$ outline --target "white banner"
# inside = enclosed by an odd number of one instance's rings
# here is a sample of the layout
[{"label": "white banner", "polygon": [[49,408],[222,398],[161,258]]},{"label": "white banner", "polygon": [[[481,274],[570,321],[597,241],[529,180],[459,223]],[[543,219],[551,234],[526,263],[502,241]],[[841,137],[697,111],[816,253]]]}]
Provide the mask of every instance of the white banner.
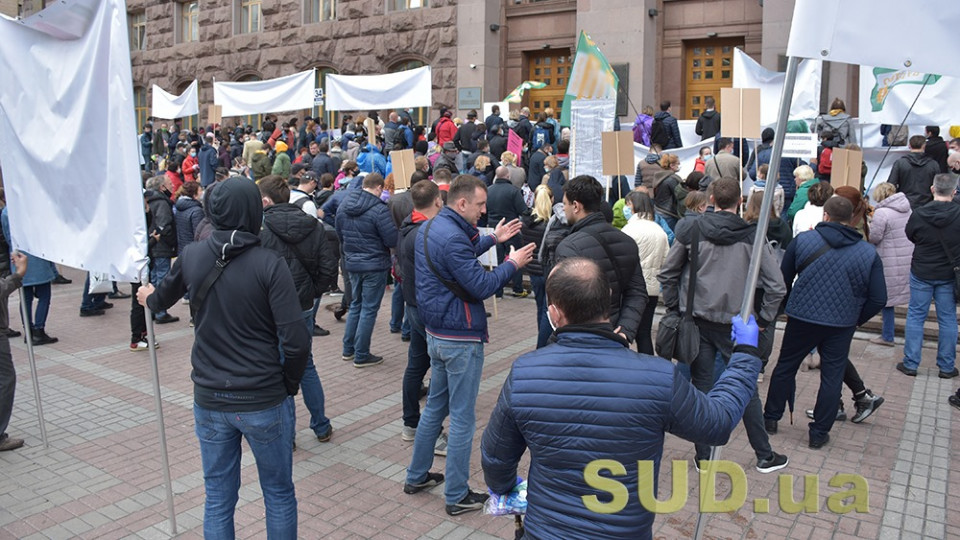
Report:
[{"label": "white banner", "polygon": [[416,69],[379,75],[359,75],[353,76],[328,74],[325,78],[327,111],[345,111],[423,107],[433,107],[432,94],[432,73],[429,65]]},{"label": "white banner", "polygon": [[[761,92],[761,124],[769,127],[776,123],[785,74],[766,69],[739,48],[735,48],[733,59],[733,88],[759,88]],[[800,63],[796,84],[790,111],[790,119],[812,119],[819,115],[822,61],[817,60],[805,60]]]},{"label": "white banner", "polygon": [[[138,160],[140,153],[136,130],[126,8],[122,0],[76,0],[52,3],[43,12],[19,21],[0,16],[0,133],[4,179],[13,247],[56,263],[110,275],[116,281],[138,281],[141,268],[146,265],[146,226]],[[90,152],[89,141],[110,141]]]},{"label": "white banner", "polygon": [[910,125],[945,125],[960,120],[960,79],[927,74],[906,70],[896,71],[887,69],[860,66],[860,120],[869,123],[900,125],[916,98],[915,104],[906,123]]},{"label": "white banner", "polygon": [[[948,75],[960,77],[960,62],[956,62],[957,30],[960,26],[960,11],[955,0],[927,0],[906,4],[901,0],[796,0],[787,50],[788,56],[816,59]],[[892,39],[892,36],[903,36],[912,31],[921,32],[916,38]]]},{"label": "white banner", "polygon": [[293,111],[312,108],[314,104],[314,91],[315,87],[314,70],[309,70],[292,75],[263,81],[241,82],[214,82],[214,103],[222,107],[222,116],[226,117],[275,112]]},{"label": "white banner", "polygon": [[188,117],[199,114],[198,88],[198,81],[195,79],[181,95],[177,96],[167,92],[157,85],[152,85],[152,99],[151,116],[162,119],[174,119]]},{"label": "white banner", "polygon": [[784,136],[784,145],[782,153],[782,158],[798,158],[807,161],[816,157],[816,153],[818,145],[818,136],[814,133],[786,133]]},{"label": "white banner", "polygon": [[616,100],[604,99],[576,99],[571,102],[571,130],[569,155],[570,159],[570,168],[569,179],[582,175],[588,175],[598,179],[605,188],[609,188],[611,178],[602,174],[602,156],[601,133],[613,131],[616,108]]}]

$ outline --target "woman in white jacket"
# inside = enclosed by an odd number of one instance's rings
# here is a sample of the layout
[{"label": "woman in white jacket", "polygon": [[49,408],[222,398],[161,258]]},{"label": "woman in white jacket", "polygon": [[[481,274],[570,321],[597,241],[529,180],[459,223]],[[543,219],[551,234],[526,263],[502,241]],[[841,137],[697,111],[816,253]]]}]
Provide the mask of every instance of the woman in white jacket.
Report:
[{"label": "woman in white jacket", "polygon": [[823,221],[823,206],[829,198],[833,196],[833,188],[829,183],[823,182],[819,182],[810,187],[808,191],[808,201],[804,207],[795,215],[793,223],[793,236],[795,237],[801,233],[814,229],[816,225]]},{"label": "woman in white jacket", "polygon": [[669,250],[669,243],[666,233],[656,222],[653,202],[647,194],[634,191],[626,196],[623,212],[628,221],[622,230],[637,243],[641,265],[649,298],[636,335],[637,347],[640,353],[654,355],[654,350],[651,335],[652,323],[660,292],[660,287],[657,276]]}]

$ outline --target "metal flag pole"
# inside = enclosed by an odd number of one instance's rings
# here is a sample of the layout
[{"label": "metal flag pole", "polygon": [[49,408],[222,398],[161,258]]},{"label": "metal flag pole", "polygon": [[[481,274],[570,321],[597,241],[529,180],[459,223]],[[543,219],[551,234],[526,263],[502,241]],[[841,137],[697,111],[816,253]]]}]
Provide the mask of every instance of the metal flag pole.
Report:
[{"label": "metal flag pole", "polygon": [[[924,89],[926,88],[929,82],[930,75],[926,75],[923,84],[907,112],[903,120],[897,129],[897,134],[901,130],[906,123],[912,111]],[[869,186],[865,188],[869,198],[869,191],[873,186],[880,169],[888,156],[892,147],[891,145],[887,145],[887,149],[882,157],[881,161],[877,166],[872,178]],[[863,140],[861,134],[861,141]]]},{"label": "metal flag pole", "polygon": [[44,449],[49,448],[49,446],[44,417],[34,349],[32,341],[33,334],[30,322],[25,292],[22,286],[20,288],[20,302],[21,314],[24,325],[24,333],[27,349],[29,364],[34,393],[41,438]]},{"label": "metal flag pole", "polygon": [[[149,307],[144,306],[144,311],[147,333],[148,348],[151,362],[154,394],[162,465],[171,532],[171,536],[177,536],[176,518],[173,495],[168,452],[166,440],[164,419],[163,415],[161,390],[152,313]],[[149,284],[149,272],[145,266],[141,274],[141,283]]]},{"label": "metal flag pole", "polygon": [[[748,320],[753,310],[756,287],[758,281],[763,248],[766,243],[766,234],[770,219],[770,213],[777,184],[770,185],[770,175],[778,175],[788,119],[794,91],[800,58],[791,56],[788,60],[784,84],[779,109],[767,181],[762,202],[740,313],[744,321]],[[720,459],[721,446],[712,447],[706,470],[707,474],[714,474],[716,461]],[[705,516],[701,509],[698,516],[694,539],[701,540],[706,524]]]}]

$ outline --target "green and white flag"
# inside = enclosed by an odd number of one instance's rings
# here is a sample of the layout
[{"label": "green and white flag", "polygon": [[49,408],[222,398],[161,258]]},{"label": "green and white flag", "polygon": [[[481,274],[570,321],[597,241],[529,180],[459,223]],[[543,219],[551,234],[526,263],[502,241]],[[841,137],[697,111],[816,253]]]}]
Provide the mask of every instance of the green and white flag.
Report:
[{"label": "green and white flag", "polygon": [[563,103],[561,118],[561,125],[570,125],[570,102],[575,99],[585,98],[600,99],[616,99],[619,82],[618,77],[596,44],[585,32],[581,31],[577,48],[571,69]]},{"label": "green and white flag", "polygon": [[525,91],[531,89],[541,89],[547,86],[545,83],[537,81],[524,81],[504,98],[503,101],[513,103],[520,103],[522,100],[522,96]]},{"label": "green and white flag", "polygon": [[861,66],[860,71],[860,123],[887,124],[900,125],[916,98],[916,103],[907,120],[906,125],[934,125],[943,126],[960,118],[960,79],[908,70],[899,70]]}]

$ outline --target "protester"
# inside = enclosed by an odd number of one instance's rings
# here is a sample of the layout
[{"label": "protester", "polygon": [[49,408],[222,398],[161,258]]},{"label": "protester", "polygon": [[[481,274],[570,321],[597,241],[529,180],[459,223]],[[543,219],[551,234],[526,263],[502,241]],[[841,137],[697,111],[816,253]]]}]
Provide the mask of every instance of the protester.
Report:
[{"label": "protester", "polygon": [[838,146],[843,147],[851,143],[856,143],[856,133],[852,118],[846,113],[844,101],[839,98],[835,98],[832,102],[828,114],[822,114],[816,118],[811,130],[819,135],[824,131],[828,129],[833,132],[838,139]]},{"label": "protester", "polygon": [[661,173],[663,169],[660,165],[661,155],[661,148],[657,145],[652,145],[648,153],[643,160],[639,162],[636,168],[634,183],[635,188],[642,187],[649,191],[647,193],[652,195],[655,178]]},{"label": "protester", "polygon": [[[493,183],[488,189],[487,198],[487,207],[488,223],[512,222],[529,213],[529,209],[523,200],[521,190],[517,188],[511,183],[507,167],[500,166],[496,171],[496,178]],[[510,250],[522,248],[520,236],[515,236],[509,240],[497,244],[497,263],[502,265]],[[525,298],[529,294],[523,287],[523,271],[517,271],[512,277],[512,295],[517,298]],[[495,298],[502,298],[504,291],[500,290],[495,293]]]},{"label": "protester", "polygon": [[[696,217],[706,212],[708,202],[708,198],[705,192],[699,191],[695,191],[688,194],[684,200],[685,208],[685,219],[688,217]],[[665,230],[669,236],[673,234],[664,221],[661,225]]]},{"label": "protester", "polygon": [[660,105],[660,111],[655,114],[651,129],[651,145],[656,145],[665,150],[681,148],[683,145],[677,119],[671,115],[672,109],[670,101],[663,101]]},{"label": "protester", "polygon": [[955,269],[960,253],[960,206],[951,203],[957,191],[957,178],[950,174],[939,174],[934,177],[932,189],[933,200],[914,210],[907,222],[905,230],[907,237],[914,245],[910,271],[910,299],[905,328],[904,359],[895,367],[907,376],[916,376],[921,359],[921,349],[924,336],[924,323],[928,314],[931,301],[935,304],[938,326],[936,359],[940,378],[953,378],[960,375],[955,364],[958,329],[956,315],[955,283],[957,278]]},{"label": "protester", "polygon": [[[148,232],[148,253],[150,258],[149,267],[151,284],[157,287],[170,271],[171,265],[171,259],[177,256],[178,238],[173,213],[172,191],[173,187],[168,177],[164,176],[156,176],[147,181],[144,196],[149,207]],[[179,317],[170,315],[165,309],[153,312],[154,321],[161,325],[179,321]]]},{"label": "protester", "polygon": [[433,165],[433,169],[434,173],[441,169],[445,169],[449,171],[451,175],[456,175],[460,173],[460,168],[458,161],[460,153],[453,141],[448,141],[442,145],[442,151]]},{"label": "protester", "polygon": [[724,178],[729,178],[738,179],[748,176],[742,169],[741,158],[737,156],[734,152],[735,145],[734,140],[727,137],[721,137],[717,142],[718,153],[705,165],[704,173],[715,179]]},{"label": "protester", "polygon": [[505,285],[515,273],[530,261],[534,246],[530,245],[510,253],[504,264],[488,273],[476,258],[497,243],[509,240],[520,231],[520,223],[499,224],[491,235],[480,236],[475,226],[486,206],[487,189],[482,180],[462,174],[450,186],[446,207],[417,232],[415,261],[417,305],[425,327],[432,373],[428,399],[417,429],[412,459],[407,471],[404,493],[413,494],[435,486],[444,481],[445,475],[430,471],[442,420],[449,413],[451,420],[446,463],[447,480],[444,492],[447,515],[456,515],[480,509],[489,497],[485,494],[472,491],[467,484],[472,441],[475,429],[475,406],[482,371],[484,343],[488,340],[487,323],[483,301]]},{"label": "protester", "polygon": [[653,356],[654,350],[651,335],[652,324],[660,293],[660,287],[657,276],[670,248],[668,237],[661,226],[656,223],[653,202],[647,194],[641,192],[633,191],[626,196],[623,212],[627,222],[621,231],[632,238],[637,245],[641,267],[646,285],[648,300],[640,321],[636,339],[638,352]]},{"label": "protester", "polygon": [[[545,160],[552,153],[552,146],[549,144],[544,144],[535,151],[532,151],[529,160],[529,164],[527,174],[527,181],[531,190],[535,190],[542,182],[546,172],[544,165]],[[556,193],[553,195],[556,197]]]},{"label": "protester", "polygon": [[699,173],[704,174],[706,165],[713,157],[712,148],[708,146],[704,146],[699,149],[698,156],[695,161],[694,167],[694,171]]},{"label": "protester", "polygon": [[[518,357],[505,381],[481,443],[483,475],[492,494],[508,494],[517,483],[518,465],[523,453],[529,448],[530,458],[524,538],[651,538],[654,514],[636,495],[645,491],[657,496],[656,484],[666,431],[699,444],[725,445],[754,390],[759,363],[756,357],[757,324],[733,318],[735,346],[729,366],[708,396],[696,391],[667,360],[632,352],[609,320],[610,286],[604,271],[591,261],[577,258],[560,262],[547,280],[550,318],[557,327],[557,344]],[[620,469],[613,479],[595,471],[600,458]],[[606,488],[598,489],[601,480],[616,486],[611,503]],[[649,472],[638,471],[641,464],[653,462]],[[599,492],[603,501],[587,502]]]},{"label": "protester", "polygon": [[279,176],[285,179],[289,177],[291,173],[291,159],[287,152],[288,148],[287,144],[283,141],[278,141],[275,145],[276,154],[270,174]]},{"label": "protester", "polygon": [[[3,308],[0,312],[0,452],[14,450],[23,446],[25,440],[10,437],[7,431],[12,414],[16,387],[16,373],[9,341],[9,316],[6,308],[9,295],[22,286],[22,281],[28,271],[28,257],[21,253],[15,252],[10,255],[14,268],[14,272],[0,278],[0,304]],[[4,212],[4,230],[6,230],[6,216]]]},{"label": "protester", "polygon": [[677,192],[677,188],[683,182],[678,174],[680,167],[679,158],[674,154],[662,154],[660,164],[662,171],[655,177],[652,189],[652,197],[656,211],[668,224],[671,229],[675,229],[680,216]]},{"label": "protester", "polygon": [[763,193],[768,186],[772,185],[774,190],[773,208],[777,216],[782,215],[785,202],[785,196],[784,189],[777,183],[772,183],[767,182],[769,167],[768,163],[764,163],[757,168],[756,173],[756,178],[751,187],[749,193],[751,197],[755,193]]},{"label": "protester", "polygon": [[554,201],[552,193],[547,185],[540,185],[535,191],[534,204],[530,212],[521,216],[522,228],[521,232],[523,244],[535,244],[534,256],[525,269],[530,278],[531,287],[537,306],[536,316],[538,336],[537,348],[545,346],[549,337],[552,332],[546,319],[546,309],[544,265],[540,258],[543,253],[544,239],[548,231],[547,227],[553,216]]},{"label": "protester", "polygon": [[925,129],[926,140],[924,146],[924,154],[938,164],[940,169],[938,173],[949,173],[949,168],[947,163],[948,151],[947,144],[940,135],[940,130],[939,126],[926,126]]},{"label": "protester", "polygon": [[653,107],[649,105],[645,105],[635,119],[633,129],[633,138],[635,143],[650,147],[650,133],[652,125],[654,113]]},{"label": "protester", "polygon": [[896,193],[896,188],[891,184],[885,182],[878,185],[873,192],[873,199],[878,202],[874,211],[869,242],[874,244],[883,264],[884,276],[887,294],[887,304],[882,310],[882,326],[881,335],[870,340],[872,343],[889,346],[894,346],[895,306],[910,304],[910,265],[915,245],[906,237],[906,226],[911,215],[909,201],[903,193]]},{"label": "protester", "polygon": [[698,116],[695,128],[696,134],[701,136],[701,141],[715,137],[721,132],[721,120],[720,113],[715,110],[715,99],[711,96],[707,96],[704,100],[704,105],[706,109]]},{"label": "protester", "polygon": [[499,105],[493,105],[491,108],[491,114],[486,117],[484,121],[488,133],[494,133],[504,122],[501,116],[500,117],[501,111]]},{"label": "protester", "polygon": [[771,378],[764,412],[765,426],[768,433],[775,433],[787,402],[793,403],[796,373],[802,361],[814,346],[820,353],[820,385],[809,431],[809,447],[816,449],[822,448],[830,439],[829,432],[837,418],[843,382],[855,388],[854,399],[857,410],[853,422],[861,422],[883,403],[883,399],[866,389],[848,358],[851,343],[855,329],[877,314],[886,303],[886,289],[884,284],[882,263],[873,246],[863,241],[857,231],[849,225],[853,210],[852,204],[844,197],[833,197],[824,205],[824,221],[813,231],[801,233],[788,247],[781,265],[784,283],[793,284],[785,310],[788,317],[779,359]]},{"label": "protester", "polygon": [[937,163],[924,154],[925,138],[919,134],[909,138],[909,153],[896,161],[892,168],[887,182],[895,186],[898,193],[904,193],[910,201],[911,209],[915,211],[933,200],[930,189],[933,183],[934,176],[940,173],[940,168]]},{"label": "protester", "polygon": [[203,187],[207,187],[215,182],[215,172],[220,163],[220,149],[213,133],[207,133],[204,138],[204,144],[200,149],[198,155],[198,159],[200,182]]},{"label": "protester", "polygon": [[793,171],[796,189],[791,203],[788,208],[787,216],[789,223],[793,222],[798,211],[804,208],[808,201],[808,192],[810,188],[820,181],[816,178],[813,169],[808,165],[801,165]]},{"label": "protester", "polygon": [[474,137],[477,129],[477,111],[471,109],[467,114],[467,121],[460,126],[453,138],[454,143],[460,151],[467,155],[471,154],[476,151],[476,141]]},{"label": "protester", "polygon": [[834,195],[843,197],[850,201],[854,209],[851,219],[849,224],[860,233],[863,239],[869,241],[870,231],[870,226],[868,222],[869,215],[872,215],[872,209],[863,198],[859,189],[854,186],[838,186],[834,191]]},{"label": "protester", "polygon": [[833,196],[834,191],[831,185],[825,182],[817,182],[805,192],[805,197],[807,201],[803,209],[797,212],[794,218],[792,229],[793,235],[796,236],[803,232],[813,230],[823,219],[824,212],[823,207],[827,200]]}]

